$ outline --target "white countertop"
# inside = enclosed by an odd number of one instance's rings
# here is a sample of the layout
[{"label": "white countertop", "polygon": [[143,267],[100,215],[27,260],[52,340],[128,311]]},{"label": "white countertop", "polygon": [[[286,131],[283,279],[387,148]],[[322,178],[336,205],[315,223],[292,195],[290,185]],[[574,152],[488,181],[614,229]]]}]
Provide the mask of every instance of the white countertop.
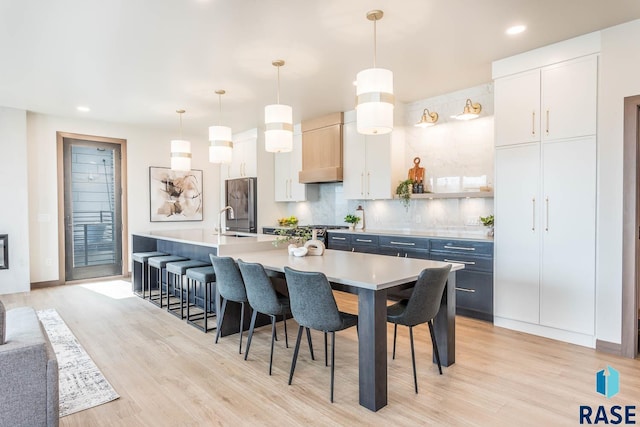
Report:
[{"label": "white countertop", "polygon": [[400,236],[415,237],[438,238],[462,240],[467,240],[493,242],[493,237],[486,236],[486,231],[479,232],[463,231],[437,230],[389,230],[373,229],[357,230],[351,231],[347,229],[332,229],[327,232],[334,233],[346,233],[351,234],[358,233],[378,235]]},{"label": "white countertop", "polygon": [[219,237],[215,231],[210,229],[184,229],[182,230],[159,230],[144,232],[132,233],[134,235],[176,242],[216,248],[218,255],[227,256],[231,255],[237,252],[261,251],[273,248],[273,243],[279,236],[267,235],[263,234],[226,232],[244,236],[246,237],[236,237],[223,235]]},{"label": "white countertop", "polygon": [[[243,253],[239,252],[231,255],[235,258],[248,262],[261,263],[265,268],[275,271],[284,272],[284,266],[303,271],[324,273],[331,282],[363,288],[377,290],[385,289],[396,285],[415,281],[422,270],[426,268],[441,267],[448,263],[418,259],[393,257],[382,255],[332,250],[326,250],[322,256],[310,256],[298,257],[291,255],[284,249],[273,249],[273,250]],[[451,263],[453,272],[464,268],[463,264]]]}]

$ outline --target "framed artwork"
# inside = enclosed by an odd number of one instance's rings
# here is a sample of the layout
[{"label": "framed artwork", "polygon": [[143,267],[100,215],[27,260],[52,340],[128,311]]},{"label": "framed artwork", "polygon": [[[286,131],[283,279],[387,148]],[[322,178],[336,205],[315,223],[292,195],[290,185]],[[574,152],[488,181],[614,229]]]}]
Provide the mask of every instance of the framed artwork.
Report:
[{"label": "framed artwork", "polygon": [[203,170],[176,171],[163,167],[149,167],[150,200],[150,222],[203,221]]},{"label": "framed artwork", "polygon": [[8,235],[6,234],[0,234],[0,269],[7,269],[9,268],[8,261]]}]

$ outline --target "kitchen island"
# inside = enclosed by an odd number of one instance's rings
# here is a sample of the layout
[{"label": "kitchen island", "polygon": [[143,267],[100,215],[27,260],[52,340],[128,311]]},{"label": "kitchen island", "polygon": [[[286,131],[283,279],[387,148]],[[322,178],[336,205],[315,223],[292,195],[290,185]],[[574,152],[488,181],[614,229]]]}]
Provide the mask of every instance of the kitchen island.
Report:
[{"label": "kitchen island", "polygon": [[[444,266],[443,262],[418,259],[390,257],[381,255],[328,250],[321,256],[294,257],[289,255],[285,249],[276,249],[270,242],[267,249],[259,250],[258,242],[245,251],[246,245],[241,243],[235,248],[224,248],[221,240],[218,244],[220,255],[226,255],[249,262],[260,262],[271,274],[282,275],[285,266],[304,271],[315,271],[324,273],[335,289],[358,295],[359,363],[359,400],[361,405],[376,412],[387,404],[387,323],[386,319],[387,291],[407,287],[414,283],[423,269]],[[453,263],[439,313],[433,321],[442,364],[447,367],[455,363],[455,291],[456,271],[463,269],[465,265]],[[167,250],[166,242],[174,242],[173,238],[157,234],[134,235],[134,251]],[[213,249],[212,243],[196,239],[192,241],[181,241],[184,250],[195,250],[191,246]],[[171,254],[187,256],[179,247],[174,247],[177,252]],[[146,247],[136,247],[136,240],[138,245],[145,243]]]}]

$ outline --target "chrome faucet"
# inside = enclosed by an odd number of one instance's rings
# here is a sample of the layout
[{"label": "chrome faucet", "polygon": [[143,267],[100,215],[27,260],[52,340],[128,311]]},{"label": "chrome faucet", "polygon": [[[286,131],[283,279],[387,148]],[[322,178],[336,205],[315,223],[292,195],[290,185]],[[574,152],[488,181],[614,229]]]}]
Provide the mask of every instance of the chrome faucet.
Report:
[{"label": "chrome faucet", "polygon": [[230,219],[234,219],[234,211],[232,207],[231,206],[227,206],[225,207],[219,211],[218,222],[218,237],[220,237],[222,233],[222,214],[226,211],[228,210]]}]

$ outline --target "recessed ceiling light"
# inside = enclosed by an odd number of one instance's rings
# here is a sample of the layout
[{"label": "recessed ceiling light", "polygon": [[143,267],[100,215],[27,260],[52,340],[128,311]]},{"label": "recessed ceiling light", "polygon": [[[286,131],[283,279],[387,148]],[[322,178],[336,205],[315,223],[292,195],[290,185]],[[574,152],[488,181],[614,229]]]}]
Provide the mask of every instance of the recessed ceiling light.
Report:
[{"label": "recessed ceiling light", "polygon": [[78,106],[76,107],[78,111],[83,112],[89,112],[91,111],[89,107],[85,106]]},{"label": "recessed ceiling light", "polygon": [[510,27],[506,30],[506,34],[511,35],[515,35],[523,32],[526,30],[526,26],[522,25],[517,25]]}]

